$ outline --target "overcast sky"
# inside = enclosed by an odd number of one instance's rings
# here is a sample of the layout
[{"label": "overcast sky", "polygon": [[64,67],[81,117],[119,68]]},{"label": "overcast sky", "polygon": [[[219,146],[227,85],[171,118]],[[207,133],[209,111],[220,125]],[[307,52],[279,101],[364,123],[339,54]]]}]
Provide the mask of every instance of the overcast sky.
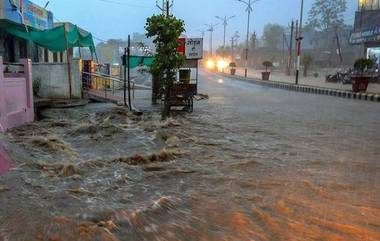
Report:
[{"label": "overcast sky", "polygon": [[[136,32],[144,32],[144,27],[146,18],[159,11],[155,6],[155,0],[51,0],[48,9],[53,12],[56,20],[72,22],[85,29],[93,33],[95,37],[105,40],[111,38],[120,38],[125,39],[127,35]],[[205,23],[217,23],[218,21],[214,16],[237,15],[230,22],[227,35],[229,39],[234,31],[239,31],[242,37],[246,32],[247,16],[244,5],[236,0],[174,0],[174,14],[178,17],[184,19],[186,24],[187,35],[197,37],[201,34],[197,31],[206,29]],[[254,10],[252,18],[251,31],[255,31],[261,36],[264,25],[268,23],[278,23],[286,25],[293,19],[298,19],[301,0],[261,0],[254,4]],[[345,17],[346,22],[352,25],[357,2],[356,0],[348,0],[348,10]],[[214,35],[215,45],[221,44],[223,36],[223,27],[219,24],[215,31]],[[305,9],[306,13],[310,8],[314,0],[305,0]],[[31,0],[39,5],[44,6],[47,0]],[[208,34],[206,33],[206,42],[208,38]]]}]

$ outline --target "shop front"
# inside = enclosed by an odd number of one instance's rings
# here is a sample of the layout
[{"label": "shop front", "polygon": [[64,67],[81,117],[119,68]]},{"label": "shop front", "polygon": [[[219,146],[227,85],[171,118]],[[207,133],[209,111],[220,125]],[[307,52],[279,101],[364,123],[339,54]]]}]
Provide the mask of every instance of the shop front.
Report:
[{"label": "shop front", "polygon": [[379,50],[380,46],[380,1],[370,0],[358,0],[358,9],[355,14],[354,31],[351,35],[350,40],[351,45],[361,45],[363,52],[363,57],[368,57],[378,61],[380,58]]},{"label": "shop front", "polygon": [[53,53],[52,53],[45,49],[40,47],[32,42],[9,33],[8,31],[10,27],[14,27],[22,29],[26,31],[35,30],[45,30],[53,28],[53,15],[52,13],[28,0],[4,0],[0,2],[0,56],[3,56],[4,62],[10,62],[8,63],[18,62],[19,59],[28,58],[35,62],[49,62],[49,59],[53,59]]}]

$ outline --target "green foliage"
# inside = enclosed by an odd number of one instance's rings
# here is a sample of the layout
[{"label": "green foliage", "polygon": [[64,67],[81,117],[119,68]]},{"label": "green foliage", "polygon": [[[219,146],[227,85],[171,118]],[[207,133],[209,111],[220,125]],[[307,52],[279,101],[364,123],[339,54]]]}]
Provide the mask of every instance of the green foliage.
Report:
[{"label": "green foliage", "polygon": [[264,26],[263,41],[264,39],[264,46],[268,48],[274,49],[278,49],[278,47],[282,44],[283,36],[285,29],[284,27],[278,24],[268,24]]},{"label": "green foliage", "polygon": [[309,66],[310,66],[313,61],[313,59],[311,55],[307,54],[305,55],[303,55],[302,59],[302,63],[304,66],[304,74],[303,72],[304,77],[307,77],[308,73]]},{"label": "green foliage", "polygon": [[251,35],[250,40],[250,50],[252,51],[256,50],[258,43],[258,41],[256,33],[255,32]]},{"label": "green foliage", "polygon": [[308,25],[312,26],[315,29],[324,31],[329,29],[332,27],[340,27],[344,26],[344,14],[347,9],[347,4],[346,0],[315,0],[309,13],[308,21]]},{"label": "green foliage", "polygon": [[354,69],[358,71],[363,74],[366,68],[367,69],[372,68],[374,64],[374,61],[372,59],[368,59],[362,58],[357,60],[356,60],[354,64]]},{"label": "green foliage", "polygon": [[41,79],[39,78],[37,78],[33,80],[32,87],[33,91],[33,95],[37,97],[39,96],[39,92],[41,88]]},{"label": "green foliage", "polygon": [[308,66],[313,62],[313,59],[311,55],[307,54],[308,55],[303,55],[302,60],[303,65]]},{"label": "green foliage", "polygon": [[265,61],[261,64],[266,68],[266,72],[269,72],[267,70],[269,69],[267,68],[273,67],[273,63],[270,61]]},{"label": "green foliage", "polygon": [[177,53],[177,47],[179,46],[179,42],[177,40],[184,31],[184,22],[180,20],[173,16],[166,17],[165,15],[154,15],[148,19],[145,28],[147,32],[145,36],[154,38],[153,42],[156,46],[156,56],[154,63],[152,67],[152,71],[162,77],[169,73],[169,76],[166,76],[166,81],[174,81],[175,77],[175,73],[174,70],[178,68],[182,65],[184,61],[184,57]]},{"label": "green foliage", "polygon": [[[184,64],[184,56],[178,54],[177,49],[179,45],[178,39],[185,30],[184,25],[184,21],[179,19],[172,15],[167,16],[163,15],[154,15],[147,19],[145,28],[147,32],[145,36],[153,38],[153,42],[156,46],[156,52],[155,59],[151,68],[151,72],[155,79],[159,81],[160,88],[168,97],[169,90],[173,84],[176,78],[176,70]],[[164,113],[162,114],[167,115],[168,113]],[[165,108],[165,112],[167,108]]]}]

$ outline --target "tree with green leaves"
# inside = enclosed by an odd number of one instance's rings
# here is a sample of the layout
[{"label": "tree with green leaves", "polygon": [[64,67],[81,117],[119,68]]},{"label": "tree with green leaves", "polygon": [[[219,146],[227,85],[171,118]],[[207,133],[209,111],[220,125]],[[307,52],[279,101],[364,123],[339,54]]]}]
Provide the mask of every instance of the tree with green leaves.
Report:
[{"label": "tree with green leaves", "polygon": [[315,0],[313,4],[311,9],[308,14],[309,15],[308,20],[308,25],[312,26],[315,29],[321,31],[325,31],[331,28],[341,27],[344,26],[344,14],[347,9],[347,4],[346,0]]},{"label": "tree with green leaves", "polygon": [[283,34],[285,30],[285,27],[278,24],[266,24],[264,27],[263,39],[264,41],[264,46],[271,49],[278,49],[281,45],[282,47]]},{"label": "tree with green leaves", "polygon": [[171,87],[172,87],[176,79],[176,70],[184,64],[184,57],[177,52],[177,48],[179,45],[178,39],[185,30],[184,25],[184,21],[179,19],[172,15],[167,16],[162,14],[160,15],[154,15],[147,19],[145,28],[147,32],[145,36],[153,38],[153,42],[156,46],[156,52],[155,59],[151,68],[151,72],[155,82],[158,82],[160,93],[164,94],[165,100],[164,109],[162,114],[165,119],[169,114],[168,99]]},{"label": "tree with green leaves", "polygon": [[308,70],[313,61],[313,60],[312,56],[307,54],[308,55],[304,55],[302,58],[302,63],[304,67],[303,76],[306,77],[307,77],[308,73]]},{"label": "tree with green leaves", "polygon": [[255,31],[251,36],[250,39],[250,49],[251,51],[255,51],[258,45],[258,41],[257,36]]}]

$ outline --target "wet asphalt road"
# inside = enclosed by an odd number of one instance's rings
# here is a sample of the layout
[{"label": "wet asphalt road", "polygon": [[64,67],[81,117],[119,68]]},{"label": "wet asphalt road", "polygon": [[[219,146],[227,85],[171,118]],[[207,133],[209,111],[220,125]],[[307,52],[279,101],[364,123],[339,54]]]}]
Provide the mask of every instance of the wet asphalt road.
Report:
[{"label": "wet asphalt road", "polygon": [[[193,114],[177,114],[165,121],[161,121],[158,114],[146,113],[141,117],[134,116],[124,110],[108,104],[91,104],[82,108],[49,110],[44,113],[45,119],[14,130],[3,137],[10,143],[18,168],[7,175],[0,177],[0,240],[35,240],[120,241],[139,240],[266,241],[379,241],[380,235],[380,105],[376,103],[274,89],[200,71],[199,92],[209,96],[208,100],[196,101]],[[150,102],[146,95],[143,103],[136,99],[136,106],[140,104]]]}]

